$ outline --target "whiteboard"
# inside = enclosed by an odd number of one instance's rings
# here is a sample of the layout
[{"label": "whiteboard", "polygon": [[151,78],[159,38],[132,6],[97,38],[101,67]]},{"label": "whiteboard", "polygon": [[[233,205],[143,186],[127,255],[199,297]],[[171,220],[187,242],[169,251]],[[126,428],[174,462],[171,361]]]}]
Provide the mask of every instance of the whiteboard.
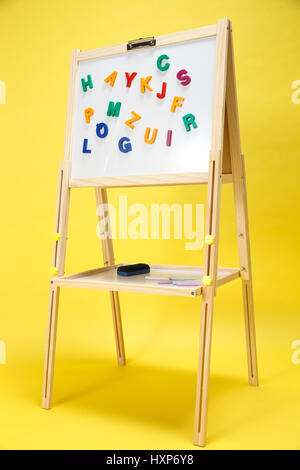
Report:
[{"label": "whiteboard", "polygon": [[[86,179],[93,178],[194,173],[207,173],[209,168],[209,155],[211,143],[216,45],[216,36],[159,47],[151,47],[127,53],[103,57],[91,60],[80,61],[78,67],[75,100],[75,117],[73,131],[71,163],[71,179]],[[109,101],[121,103],[119,116],[107,116]],[[98,138],[95,126],[100,123],[106,123],[109,132],[105,138]],[[184,68],[191,79],[190,84],[183,86],[176,74]],[[131,151],[124,153],[120,151],[119,142],[122,137],[130,139]],[[154,128],[158,130],[154,144],[149,144],[144,141],[146,128],[150,128],[150,139]],[[190,113],[194,115],[197,127],[189,126],[190,130],[186,129],[183,118]],[[152,76],[149,84],[153,91],[146,90],[141,94],[141,78]],[[132,117],[131,111],[135,111],[142,118],[133,123],[134,130],[124,123]],[[163,66],[170,64],[168,70],[160,71],[157,65],[157,59],[165,54],[170,58],[161,62]],[[174,112],[170,111],[174,96],[185,98],[181,106],[176,107]],[[125,72],[137,72],[129,89],[126,85]],[[92,78],[93,88],[88,87],[84,92],[81,79],[86,79],[89,74]],[[104,80],[114,71],[118,71],[113,87]],[[159,99],[156,94],[162,92],[162,82],[167,82],[166,94],[163,99]],[[85,117],[85,110],[90,107],[95,111],[87,124]],[[171,146],[166,146],[168,130],[172,130]],[[89,154],[82,151],[86,142],[85,149]]]}]

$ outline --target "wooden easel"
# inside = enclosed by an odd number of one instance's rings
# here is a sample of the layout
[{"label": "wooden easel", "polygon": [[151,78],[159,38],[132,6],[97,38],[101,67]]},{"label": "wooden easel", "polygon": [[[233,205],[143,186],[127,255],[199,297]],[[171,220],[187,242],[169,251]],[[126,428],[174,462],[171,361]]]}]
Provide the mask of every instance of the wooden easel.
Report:
[{"label": "wooden easel", "polygon": [[[244,159],[241,150],[237,102],[231,23],[228,19],[223,19],[213,26],[157,38],[157,45],[167,44],[202,37],[216,36],[216,65],[212,141],[208,179],[200,177],[192,178],[188,182],[208,183],[207,213],[205,234],[214,236],[214,244],[205,244],[204,265],[204,274],[212,279],[212,284],[192,291],[182,291],[176,294],[166,289],[163,293],[170,295],[202,295],[199,362],[196,399],[194,445],[205,446],[206,432],[211,345],[214,298],[218,286],[240,276],[242,282],[247,348],[249,385],[258,385],[252,282]],[[55,230],[61,237],[54,242],[52,266],[57,269],[51,279],[47,336],[42,401],[42,408],[51,409],[59,290],[61,286],[69,285],[110,290],[110,294],[117,352],[118,364],[125,365],[125,354],[118,294],[117,290],[129,290],[135,292],[161,293],[158,288],[142,288],[132,284],[127,288],[120,282],[89,282],[80,278],[89,272],[68,276],[64,275],[70,190],[69,188],[82,185],[69,179],[74,106],[75,81],[78,61],[79,57],[92,58],[97,56],[97,50],[84,52],[72,51],[64,160],[60,167],[59,175]],[[232,182],[234,190],[234,200],[237,230],[240,268],[235,270],[228,268],[228,274],[221,281],[218,277],[218,259],[221,182]],[[107,237],[102,243],[104,267],[90,272],[101,274],[115,265],[112,241]],[[103,184],[95,184],[94,180],[87,185],[95,187],[97,205],[107,202],[107,194]],[[126,44],[103,49],[102,55],[124,53]],[[154,182],[145,181],[140,184],[165,184],[169,182],[159,177]],[[188,181],[179,174],[170,184],[180,184]],[[122,184],[108,184],[107,186],[128,186],[135,183],[127,180]]]}]

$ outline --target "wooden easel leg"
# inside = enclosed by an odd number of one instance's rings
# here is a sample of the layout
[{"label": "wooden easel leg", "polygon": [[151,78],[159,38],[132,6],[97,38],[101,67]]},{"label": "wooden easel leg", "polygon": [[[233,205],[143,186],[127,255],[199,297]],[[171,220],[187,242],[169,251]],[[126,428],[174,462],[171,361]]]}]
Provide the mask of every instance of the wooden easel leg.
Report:
[{"label": "wooden easel leg", "polygon": [[254,386],[258,386],[257,356],[256,351],[256,345],[255,324],[254,317],[253,300],[252,281],[242,281],[243,298],[244,304],[245,328],[246,334],[247,352],[248,368],[249,384]]},{"label": "wooden easel leg", "polygon": [[54,376],[55,349],[56,345],[57,321],[58,308],[59,296],[59,287],[54,287],[51,285],[50,289],[49,302],[48,321],[47,334],[46,347],[44,369],[43,389],[42,394],[42,408],[46,409],[50,409],[52,404],[53,378]]},{"label": "wooden easel leg", "polygon": [[[52,402],[53,379],[54,373],[55,351],[56,339],[57,319],[59,296],[59,287],[55,286],[54,281],[55,277],[53,277],[50,286],[48,316],[47,337],[46,346],[44,368],[44,373],[42,397],[42,408],[50,409]],[[53,247],[52,266],[57,268],[58,275],[64,275],[64,265],[66,248],[67,232],[67,224],[69,208],[69,201],[70,193],[67,184],[67,179],[65,175],[65,166],[61,162],[59,171],[58,188],[55,227],[55,232],[60,233],[60,241],[53,241]]]},{"label": "wooden easel leg", "polygon": [[110,292],[110,296],[112,312],[114,328],[116,347],[118,364],[121,366],[126,365],[126,361],[124,344],[122,324],[121,317],[120,309],[119,298],[118,292],[114,291]]},{"label": "wooden easel leg", "polygon": [[[119,297],[118,292],[114,291],[110,291],[110,297],[113,320],[116,347],[118,364],[121,366],[126,364],[126,360],[124,344],[122,324],[120,309]],[[95,188],[95,194],[96,198],[97,210],[98,210],[99,205],[106,205],[105,213],[107,222],[105,231],[109,234],[111,230],[108,209],[107,191],[103,188]],[[112,240],[109,236],[102,239],[102,248],[104,265],[107,266],[111,265],[115,263]],[[98,212],[98,220],[101,221],[105,214],[100,215]]]},{"label": "wooden easel leg", "polygon": [[42,397],[42,408],[51,409],[52,399],[53,381],[55,354],[57,323],[57,318],[59,295],[59,288],[55,284],[55,276],[64,276],[67,237],[68,221],[70,198],[69,177],[70,161],[72,141],[73,105],[76,86],[77,62],[79,50],[73,50],[71,56],[68,102],[64,159],[60,164],[59,171],[55,225],[55,234],[58,235],[53,244],[52,268],[54,271],[52,275],[50,289],[48,317],[47,337],[45,357],[43,386]]},{"label": "wooden easel leg", "polygon": [[202,299],[201,312],[200,343],[198,373],[197,381],[196,402],[195,418],[194,437],[194,444],[198,446],[205,446],[206,442],[207,415],[208,405],[208,397],[210,368],[211,346],[212,331],[213,311],[214,298],[213,287],[207,289]]},{"label": "wooden easel leg", "polygon": [[240,268],[242,284],[244,304],[245,322],[247,349],[248,366],[249,384],[257,386],[258,382],[257,359],[254,316],[252,278],[248,217],[247,198],[244,157],[241,152],[241,148],[238,111],[234,62],[234,56],[232,35],[231,31],[229,40],[228,59],[226,102],[226,115],[227,119],[232,172],[237,232]]},{"label": "wooden easel leg", "polygon": [[214,298],[216,294],[216,289],[218,269],[218,256],[220,213],[220,204],[222,169],[224,130],[226,79],[228,36],[230,24],[229,19],[218,20],[217,31],[216,56],[216,72],[215,76],[216,90],[214,100],[213,120],[214,124],[212,134],[212,148],[210,154],[210,160],[205,235],[209,235],[213,236],[215,240],[213,244],[206,244],[204,254],[204,275],[210,280],[210,284],[203,286],[201,312],[200,345],[196,397],[195,421],[194,432],[194,444],[200,446],[205,446],[206,440],[207,416],[211,350],[212,329]]},{"label": "wooden easel leg", "polygon": [[[244,308],[245,327],[246,337],[247,352],[248,370],[249,384],[253,386],[258,386],[258,373],[257,362],[256,341],[253,297],[252,276],[250,249],[250,241],[248,219],[247,197],[245,171],[244,156],[240,155],[240,172],[241,176],[240,181],[241,183],[240,187],[237,179],[234,179],[234,184],[236,203],[236,214],[239,243],[239,255],[241,271],[242,284]],[[237,170],[237,164],[234,169]]]}]

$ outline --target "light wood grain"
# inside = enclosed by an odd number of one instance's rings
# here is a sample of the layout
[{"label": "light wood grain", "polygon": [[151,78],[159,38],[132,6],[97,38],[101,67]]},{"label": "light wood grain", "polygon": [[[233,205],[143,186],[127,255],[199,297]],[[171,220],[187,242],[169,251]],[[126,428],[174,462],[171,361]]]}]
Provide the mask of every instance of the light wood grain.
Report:
[{"label": "light wood grain", "polygon": [[52,285],[51,284],[49,298],[48,321],[46,344],[45,358],[44,363],[44,374],[43,383],[42,398],[42,402],[41,406],[45,409],[50,409],[52,404],[53,382],[54,372],[55,354],[57,327],[58,306],[59,298],[59,287]]},{"label": "light wood grain", "polygon": [[[64,275],[68,222],[70,198],[69,177],[69,165],[71,153],[75,95],[75,90],[78,50],[73,50],[71,56],[71,62],[69,84],[69,89],[67,110],[66,133],[65,137],[64,158],[63,162],[60,164],[57,203],[55,222],[55,231],[60,233],[60,240],[54,243],[52,260],[53,266],[58,269],[58,275]],[[58,288],[51,283],[49,296],[48,325],[46,345],[42,399],[42,407],[47,409],[51,408],[52,400],[54,363],[55,359],[56,331],[58,308]]]},{"label": "light wood grain", "polygon": [[[197,28],[181,32],[164,35],[156,37],[156,47],[169,45],[178,43],[207,37],[211,37],[216,35],[216,25],[213,25],[205,27]],[[127,51],[127,42],[121,44],[85,51],[81,51],[79,54],[78,60],[81,61],[91,60],[103,57],[126,53],[130,54],[135,52],[135,50]]]},{"label": "light wood grain", "polygon": [[[160,285],[155,281],[147,280],[143,275],[128,277],[118,276],[116,272],[118,266],[131,263],[123,263],[74,274],[60,277],[56,277],[53,281],[55,286],[63,286],[77,288],[85,288],[103,290],[131,292],[154,294],[196,297],[202,294],[202,286],[197,287],[193,286],[184,287],[180,286]],[[189,275],[192,273],[195,278],[201,280],[204,273],[204,268],[200,266],[157,265],[151,265],[150,266],[152,275],[165,277],[169,277],[173,275]],[[236,268],[219,268],[218,274],[217,285],[219,287],[240,277],[240,271]]]},{"label": "light wood grain", "polygon": [[[126,360],[123,333],[118,292],[114,291],[110,291],[110,298],[112,311],[114,330],[118,364],[121,365],[126,365]],[[113,247],[112,238],[108,236],[107,238],[101,240],[102,245],[103,259],[104,265],[109,267],[115,264],[114,254]],[[95,188],[95,193],[97,209],[101,205],[108,205],[107,194],[106,189]],[[108,211],[105,215],[108,221],[106,229],[109,235],[111,231],[110,221]],[[99,222],[103,219],[99,214],[98,217]]]},{"label": "light wood grain", "polygon": [[205,245],[204,260],[205,275],[212,277],[212,285],[203,288],[203,293],[201,311],[201,319],[198,372],[197,382],[195,415],[194,436],[194,445],[204,446],[206,442],[207,416],[210,367],[211,344],[214,298],[216,292],[217,282],[218,256],[220,213],[220,202],[223,154],[224,131],[225,103],[226,86],[229,22],[228,18],[218,21],[217,27],[215,81],[213,115],[212,141],[210,159],[210,167],[208,187],[207,212],[205,234],[215,236],[215,243],[212,245]]},{"label": "light wood grain", "polygon": [[75,109],[75,96],[77,73],[77,67],[78,69],[77,61],[79,50],[73,50],[71,54],[71,61],[68,98],[67,110],[66,129],[65,137],[64,156],[62,167],[62,182],[61,197],[59,213],[59,221],[58,225],[61,238],[58,245],[57,252],[57,262],[56,266],[58,270],[58,274],[60,275],[64,274],[65,265],[66,249],[68,226],[68,222],[70,199],[69,177],[71,161],[71,154],[73,134],[73,129]]},{"label": "light wood grain", "polygon": [[[105,188],[114,187],[129,187],[152,186],[180,185],[203,184],[208,184],[208,173],[184,173],[178,174],[141,175],[107,177],[85,178],[71,178],[69,182],[69,188],[82,187],[101,187]],[[232,182],[232,174],[223,174],[221,181],[223,183],[228,183]]]},{"label": "light wood grain", "polygon": [[235,209],[239,256],[243,294],[246,337],[249,381],[250,385],[258,386],[258,377],[254,309],[253,296],[249,230],[245,168],[244,157],[241,152],[241,148],[239,122],[234,61],[233,41],[231,32],[229,40],[228,69],[228,76],[226,96],[226,108],[229,136],[232,167]]}]

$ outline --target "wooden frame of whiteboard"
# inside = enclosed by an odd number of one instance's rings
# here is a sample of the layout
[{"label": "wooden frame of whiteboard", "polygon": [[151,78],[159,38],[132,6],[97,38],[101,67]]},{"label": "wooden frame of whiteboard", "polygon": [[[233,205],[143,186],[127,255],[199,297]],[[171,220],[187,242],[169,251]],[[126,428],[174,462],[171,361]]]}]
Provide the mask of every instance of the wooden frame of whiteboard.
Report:
[{"label": "wooden frame of whiteboard", "polygon": [[[115,187],[127,187],[163,185],[200,184],[204,184],[208,182],[208,172],[188,172],[184,173],[141,175],[134,175],[88,178],[70,178],[69,183],[69,187],[100,187],[104,188]],[[207,27],[194,29],[177,33],[157,37],[155,48],[188,41],[217,36],[217,25]],[[122,54],[134,54],[135,50],[127,51],[127,43],[117,45],[88,51],[78,51],[75,58],[75,62],[74,66],[77,72],[78,62],[102,58],[104,57]],[[231,182],[230,175],[224,175],[223,182]],[[75,76],[73,87],[73,99],[75,99],[75,86],[76,78]],[[71,155],[68,156],[69,168],[69,175],[71,164]]]},{"label": "wooden frame of whiteboard", "polygon": [[[70,187],[99,187],[106,188],[129,187],[152,186],[180,185],[203,184],[208,184],[208,173],[177,173],[175,174],[143,175],[122,176],[90,178],[74,178],[70,179]],[[222,174],[222,183],[228,183],[232,182],[232,174]]]},{"label": "wooden frame of whiteboard", "polygon": [[[69,276],[64,276],[70,193],[70,187],[87,186],[94,186],[97,205],[107,202],[107,193],[104,187],[208,183],[207,210],[205,234],[215,236],[215,243],[205,246],[204,261],[204,273],[212,278],[212,285],[200,287],[202,296],[199,359],[197,382],[194,439],[195,445],[205,446],[206,434],[213,310],[217,287],[222,284],[217,280],[220,210],[221,182],[233,182],[240,268],[226,282],[240,277],[242,282],[247,349],[249,385],[258,385],[251,264],[244,159],[241,150],[236,90],[231,22],[227,19],[219,20],[217,25],[164,36],[157,38],[157,46],[192,40],[217,35],[212,141],[208,174],[170,175],[148,175],[135,181],[127,178],[96,181],[92,178],[89,185],[79,180],[69,180],[70,171],[75,95],[75,87],[78,61],[91,59],[125,52],[126,44],[84,52],[78,50],[72,51],[68,103],[64,161],[60,164],[55,226],[55,232],[59,232],[61,239],[54,241],[52,266],[57,269],[57,275],[52,277],[50,283],[49,309],[42,400],[42,408],[51,409],[59,292],[63,285],[72,285],[72,281],[82,273]],[[125,365],[125,354],[118,291],[110,291],[117,355],[119,365]],[[104,267],[109,269],[115,265],[112,240],[107,238],[102,241]],[[90,288],[90,283],[82,283],[81,288]],[[101,288],[113,289],[115,285],[111,284]],[[133,291],[140,292],[137,286]]]}]

